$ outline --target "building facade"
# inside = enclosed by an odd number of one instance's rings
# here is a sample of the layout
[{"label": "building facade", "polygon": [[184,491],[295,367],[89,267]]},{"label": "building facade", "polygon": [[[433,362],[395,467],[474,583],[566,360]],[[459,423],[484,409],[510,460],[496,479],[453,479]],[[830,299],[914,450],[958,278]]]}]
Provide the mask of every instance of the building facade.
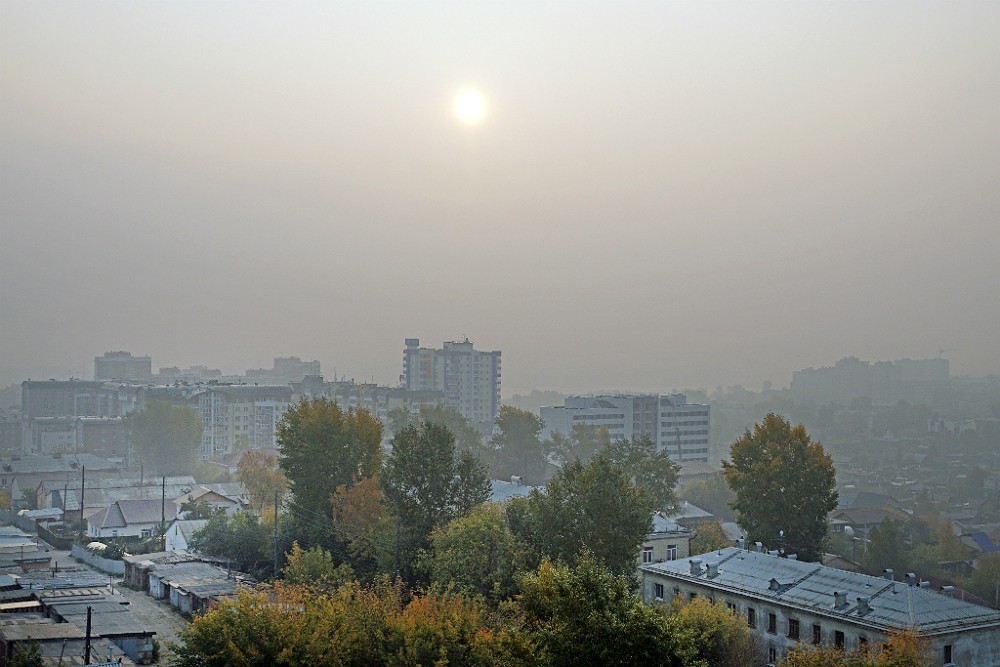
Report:
[{"label": "building facade", "polygon": [[126,351],[107,352],[102,356],[94,358],[94,379],[98,381],[149,381],[152,377],[152,369],[151,358],[147,356],[137,357]]},{"label": "building facade", "polygon": [[563,406],[541,407],[540,417],[544,423],[542,437],[547,438],[553,433],[568,435],[577,424],[607,428],[612,440],[642,436],[651,438],[660,450],[666,450],[674,461],[709,461],[711,409],[709,405],[687,403],[685,395],[677,393],[665,395],[647,394],[633,394],[566,397]]},{"label": "building facade", "polygon": [[236,449],[259,449],[276,447],[276,427],[284,413],[292,405],[292,387],[286,386],[230,385],[206,385],[187,399],[188,404],[197,411],[203,423],[204,429],[198,452],[200,459],[207,460],[224,456],[231,453]]},{"label": "building facade", "polygon": [[739,546],[685,559],[641,565],[643,600],[668,603],[677,596],[688,600],[700,595],[727,606],[746,621],[763,643],[762,664],[776,664],[789,650],[801,644],[824,644],[859,651],[886,641],[891,633],[913,629],[926,641],[935,665],[960,665],[964,667],[991,667],[1000,664],[1000,612],[949,597],[948,593],[933,591],[911,574],[896,582],[890,570],[881,578],[836,569],[760,551],[759,543],[752,551]]},{"label": "building facade", "polygon": [[405,389],[412,391],[443,391],[446,405],[454,408],[467,419],[473,422],[489,423],[495,420],[500,408],[501,372],[501,351],[477,351],[467,338],[460,342],[444,342],[441,349],[420,347],[419,339],[405,339],[402,382]]}]

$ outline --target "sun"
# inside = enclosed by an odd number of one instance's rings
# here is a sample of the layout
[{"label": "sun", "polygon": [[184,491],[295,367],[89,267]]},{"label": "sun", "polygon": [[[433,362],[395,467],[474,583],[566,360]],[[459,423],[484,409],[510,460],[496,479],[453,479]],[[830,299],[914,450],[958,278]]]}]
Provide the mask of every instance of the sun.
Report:
[{"label": "sun", "polygon": [[473,89],[467,89],[458,93],[454,99],[453,108],[455,115],[459,121],[468,126],[474,126],[479,124],[484,120],[486,112],[486,105],[485,100],[481,93]]}]

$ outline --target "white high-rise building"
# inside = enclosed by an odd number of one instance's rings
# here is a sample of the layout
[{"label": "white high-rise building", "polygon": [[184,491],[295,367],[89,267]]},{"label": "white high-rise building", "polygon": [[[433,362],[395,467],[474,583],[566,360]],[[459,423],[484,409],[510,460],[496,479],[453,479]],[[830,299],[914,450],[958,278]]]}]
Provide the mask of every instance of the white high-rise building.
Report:
[{"label": "white high-rise building", "polygon": [[419,339],[405,339],[403,366],[403,388],[412,391],[444,391],[445,404],[454,408],[467,419],[474,422],[492,422],[499,413],[501,377],[500,351],[478,351],[473,348],[473,343],[466,338],[460,342],[444,342],[442,349],[420,347]]},{"label": "white high-rise building", "polygon": [[540,408],[540,417],[544,423],[542,437],[548,437],[555,432],[565,435],[570,433],[574,425],[580,424],[607,428],[612,440],[644,435],[650,437],[661,450],[666,450],[674,461],[708,461],[710,442],[710,406],[706,404],[689,404],[683,394],[630,394],[626,395],[572,396],[566,398],[563,406],[544,407]]}]

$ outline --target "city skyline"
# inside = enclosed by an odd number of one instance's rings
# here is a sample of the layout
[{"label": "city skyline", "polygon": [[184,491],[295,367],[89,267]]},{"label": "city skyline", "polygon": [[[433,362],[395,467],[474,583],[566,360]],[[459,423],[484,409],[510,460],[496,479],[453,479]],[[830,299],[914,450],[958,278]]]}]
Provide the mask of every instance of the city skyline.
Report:
[{"label": "city skyline", "polygon": [[229,371],[266,366],[276,355],[320,360],[326,373],[396,385],[404,337],[440,342],[471,338],[479,348],[504,351],[503,395],[541,389],[574,392],[788,385],[794,371],[854,355],[867,361],[948,357],[953,375],[1000,374],[1000,224],[1000,135],[994,128],[1000,112],[1000,5],[987,3],[831,3],[481,4],[451,3],[354,5],[186,2],[131,4],[7,2],[0,5],[0,236],[0,385],[31,378],[90,376],[93,356],[119,348],[153,356],[154,367],[208,364]]}]

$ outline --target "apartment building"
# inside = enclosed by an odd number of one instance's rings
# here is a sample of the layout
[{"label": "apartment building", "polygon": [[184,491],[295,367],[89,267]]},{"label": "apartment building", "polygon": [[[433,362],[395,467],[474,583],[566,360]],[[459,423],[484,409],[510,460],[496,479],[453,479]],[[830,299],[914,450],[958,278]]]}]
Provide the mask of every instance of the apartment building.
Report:
[{"label": "apartment building", "polygon": [[188,404],[198,412],[204,426],[204,430],[198,453],[202,460],[225,456],[237,449],[256,449],[276,447],[276,428],[285,411],[292,405],[292,387],[286,386],[230,385],[207,385],[201,387],[187,399]]},{"label": "apartment building", "polygon": [[402,382],[405,389],[412,391],[443,391],[446,405],[454,408],[467,419],[473,422],[492,422],[499,413],[501,381],[501,351],[476,351],[473,343],[467,338],[459,342],[444,342],[441,349],[421,347],[419,339],[405,339]]}]

